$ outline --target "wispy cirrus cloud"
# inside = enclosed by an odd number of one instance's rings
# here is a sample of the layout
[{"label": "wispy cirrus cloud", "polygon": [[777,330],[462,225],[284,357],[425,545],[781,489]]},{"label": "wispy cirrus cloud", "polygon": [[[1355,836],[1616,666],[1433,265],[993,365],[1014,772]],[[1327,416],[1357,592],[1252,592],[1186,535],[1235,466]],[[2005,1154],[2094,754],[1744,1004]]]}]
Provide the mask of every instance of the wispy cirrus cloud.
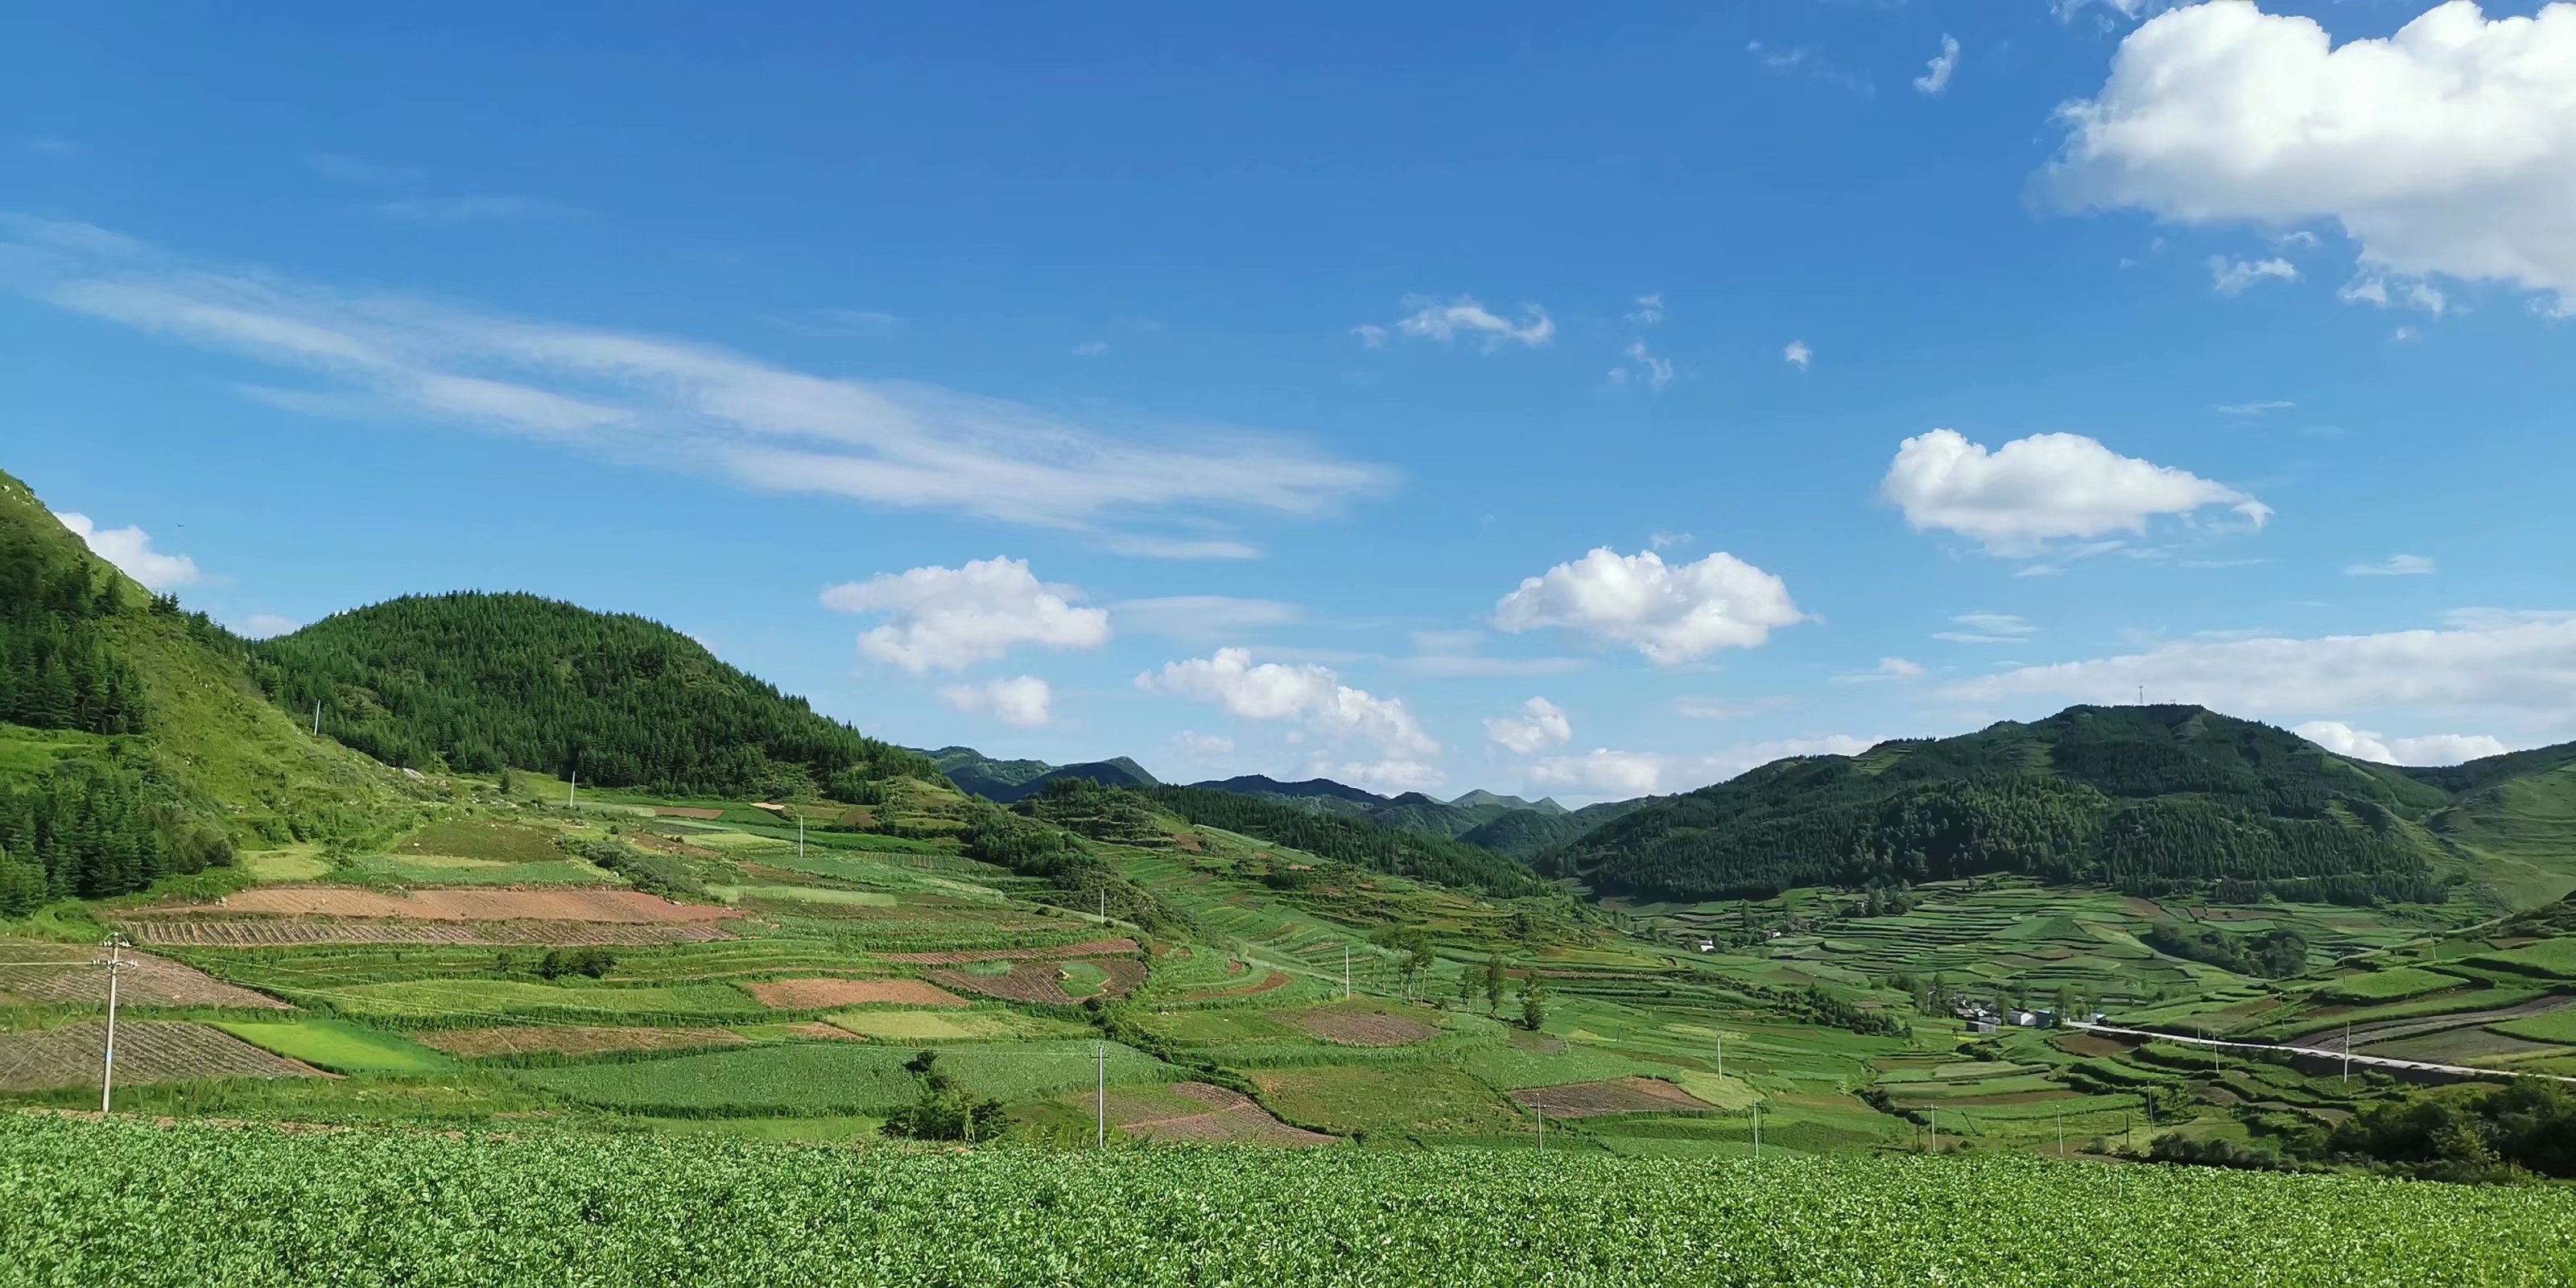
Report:
[{"label": "wispy cirrus cloud", "polygon": [[[347,290],[185,259],[91,226],[0,215],[0,289],[195,348],[238,355],[312,381],[298,386],[251,385],[243,392],[276,406],[327,416],[414,419],[543,440],[629,462],[702,474],[751,490],[837,496],[887,508],[954,511],[996,521],[1088,533],[1105,545],[1154,556],[1245,557],[1258,551],[1219,529],[1244,513],[1314,517],[1393,487],[1395,473],[1283,436],[1230,426],[1101,413],[1071,414],[913,381],[828,378],[696,341],[518,317],[425,298]],[[1184,536],[1154,530],[1172,523],[1190,528]]]}]

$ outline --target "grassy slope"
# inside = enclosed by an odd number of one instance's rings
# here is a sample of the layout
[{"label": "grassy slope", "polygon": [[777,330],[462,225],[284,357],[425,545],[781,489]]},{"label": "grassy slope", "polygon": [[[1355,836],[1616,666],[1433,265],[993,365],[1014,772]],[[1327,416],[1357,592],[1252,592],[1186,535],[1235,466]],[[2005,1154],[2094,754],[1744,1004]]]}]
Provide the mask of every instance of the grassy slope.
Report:
[{"label": "grassy slope", "polygon": [[[338,744],[315,738],[261,698],[239,659],[197,637],[189,617],[148,611],[150,592],[100,564],[117,579],[128,608],[106,623],[111,645],[129,661],[144,682],[150,721],[146,733],[111,738],[0,725],[0,773],[37,771],[61,757],[116,756],[138,760],[210,816],[217,818],[248,848],[285,840],[291,834],[365,836],[402,824],[417,793],[399,784],[391,771]],[[67,558],[97,561],[21,482],[0,473],[0,541],[51,543]]]}]

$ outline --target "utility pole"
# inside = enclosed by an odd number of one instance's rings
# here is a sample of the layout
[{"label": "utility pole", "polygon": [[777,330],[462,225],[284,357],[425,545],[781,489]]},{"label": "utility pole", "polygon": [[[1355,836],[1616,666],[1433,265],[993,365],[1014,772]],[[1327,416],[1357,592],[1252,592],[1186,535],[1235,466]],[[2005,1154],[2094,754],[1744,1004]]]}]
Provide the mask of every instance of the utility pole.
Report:
[{"label": "utility pole", "polygon": [[116,1020],[119,996],[119,982],[124,964],[121,954],[128,942],[120,935],[111,934],[101,945],[109,950],[104,964],[109,973],[108,1007],[103,1053],[100,1112],[103,1116],[110,1111]]},{"label": "utility pole", "polygon": [[1722,1030],[1716,1032],[1715,1042],[1716,1048],[1715,1060],[1717,1076],[1722,1080],[1724,1076],[1723,1055],[1723,1041]]},{"label": "utility pole", "polygon": [[2057,1142],[2058,1146],[2057,1152],[2060,1159],[2065,1158],[2065,1142],[2063,1118],[2062,1110],[2056,1113]]},{"label": "utility pole", "polygon": [[1932,1150],[1937,1153],[1938,1147],[1937,1108],[1927,1109],[1927,1115],[1930,1131],[1930,1139]]},{"label": "utility pole", "polygon": [[1534,1096],[1533,1103],[1537,1117],[1537,1149],[1539,1153],[1544,1154],[1544,1108],[1543,1101]]},{"label": "utility pole", "polygon": [[1095,1043],[1096,1077],[1096,1147],[1105,1147],[1105,1067],[1106,1053],[1104,1044]]},{"label": "utility pole", "polygon": [[313,726],[313,735],[318,738],[319,734],[319,723],[321,712],[321,702],[317,700],[314,707]]},{"label": "utility pole", "polygon": [[2342,1047],[2342,1070],[2341,1075],[2342,1083],[2348,1087],[2351,1055],[2351,1025],[2348,1019],[2344,1031]]},{"label": "utility pole", "polygon": [[1099,910],[1098,914],[1099,924],[1105,928],[1106,922],[1105,902],[1106,898],[1105,884],[1098,893],[1099,897]]},{"label": "utility pole", "polygon": [[1760,1156],[1761,1144],[1760,1121],[1760,1113],[1758,1104],[1751,1108],[1752,1143],[1754,1159],[1758,1160]]},{"label": "utility pole", "polygon": [[805,853],[804,825],[801,810],[796,813],[798,831],[797,836],[797,853],[800,861],[804,859]]},{"label": "utility pole", "polygon": [[578,773],[577,768],[571,771],[571,777],[568,784],[567,801],[567,809],[573,808],[575,804],[575,795],[577,791]]},{"label": "utility pole", "polygon": [[1345,1000],[1349,1000],[1352,994],[1351,979],[1351,949],[1348,943],[1345,943]]}]

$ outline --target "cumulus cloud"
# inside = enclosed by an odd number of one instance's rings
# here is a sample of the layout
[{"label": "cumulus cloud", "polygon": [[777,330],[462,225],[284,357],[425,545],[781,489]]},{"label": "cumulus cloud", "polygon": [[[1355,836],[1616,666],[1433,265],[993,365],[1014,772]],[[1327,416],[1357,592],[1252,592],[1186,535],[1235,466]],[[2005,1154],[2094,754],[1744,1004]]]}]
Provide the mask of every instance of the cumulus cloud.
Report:
[{"label": "cumulus cloud", "polygon": [[1037,677],[1022,675],[993,681],[982,685],[948,685],[938,690],[938,697],[944,704],[963,713],[993,719],[1013,727],[1028,728],[1044,726],[1051,721],[1051,688],[1047,682]]},{"label": "cumulus cloud", "polygon": [[1649,327],[1658,325],[1664,320],[1665,312],[1664,298],[1661,291],[1635,297],[1636,310],[1625,315],[1627,320]]},{"label": "cumulus cloud", "polygon": [[2019,668],[1946,686],[1942,696],[1977,705],[2022,696],[2097,702],[2124,701],[2142,685],[2156,701],[2198,703],[2233,715],[2282,719],[2341,719],[2354,712],[2397,711],[2419,716],[2470,714],[2519,720],[2536,728],[2565,729],[2576,722],[2576,614],[2527,614],[2471,609],[2440,628],[2358,635],[2177,642],[2126,655]]},{"label": "cumulus cloud", "polygon": [[2374,563],[2355,563],[2344,568],[2344,575],[2373,577],[2431,575],[2438,571],[2437,562],[2430,557],[2399,553]]},{"label": "cumulus cloud", "polygon": [[1981,541],[1990,553],[2012,556],[2036,553],[2053,539],[2093,537],[2116,531],[2143,533],[2151,517],[2189,515],[2206,507],[2223,506],[2260,528],[2273,512],[2250,495],[2180,470],[2118,455],[2091,437],[2055,432],[2014,440],[1992,451],[1947,428],[1903,440],[1880,489],[1885,498],[1898,505],[1913,528],[1951,530]]},{"label": "cumulus cloud", "polygon": [[2549,3],[2531,17],[2488,18],[2469,0],[2437,4],[2388,38],[2335,42],[2314,18],[2267,14],[2248,0],[2215,0],[2161,14],[2124,38],[2100,93],[2059,109],[2067,136],[2050,178],[2066,203],[2095,208],[2136,208],[2181,223],[2278,226],[2333,218],[2360,244],[2363,265],[2390,273],[2504,282],[2545,295],[2564,313],[2576,299],[2576,6]]},{"label": "cumulus cloud", "polygon": [[1912,83],[1915,89],[1924,94],[1937,97],[1945,92],[1959,61],[1961,50],[1960,42],[1945,32],[1941,40],[1941,50],[1928,62],[1925,74],[1914,79]]},{"label": "cumulus cloud", "polygon": [[1852,756],[1867,750],[1881,740],[1842,735],[1745,743],[1698,756],[1596,749],[1583,754],[1544,758],[1532,763],[1528,776],[1533,785],[1577,795],[1594,795],[1617,798],[1690,790],[1732,778],[1752,768],[1785,758],[1826,755]]},{"label": "cumulus cloud", "polygon": [[1527,579],[1496,603],[1495,626],[1512,634],[1553,627],[1609,643],[1632,646],[1657,665],[1679,664],[1725,648],[1756,648],[1766,642],[1772,630],[1806,620],[1780,578],[1722,551],[1693,563],[1669,565],[1652,550],[1625,557],[1606,547]]},{"label": "cumulus cloud", "polygon": [[1837,675],[1832,678],[1835,683],[1857,683],[1891,681],[1907,681],[1921,678],[1925,673],[1925,668],[1919,664],[1901,657],[1882,657],[1874,669],[1867,672]]},{"label": "cumulus cloud", "polygon": [[1422,761],[1398,758],[1375,761],[1347,761],[1319,755],[1310,759],[1305,768],[1306,776],[1323,778],[1387,795],[1434,789],[1442,783],[1443,776],[1437,767]]},{"label": "cumulus cloud", "polygon": [[1094,411],[1064,413],[910,381],[831,378],[765,362],[708,344],[515,317],[383,292],[348,291],[187,261],[97,227],[0,216],[0,289],[198,348],[237,355],[310,377],[317,387],[242,386],[246,395],[299,413],[368,419],[412,418],[558,444],[628,462],[704,475],[752,490],[840,496],[883,507],[950,511],[998,521],[1143,539],[1159,524],[1237,522],[1244,514],[1317,515],[1391,486],[1395,475],[1291,440],[1233,427],[1160,421]]},{"label": "cumulus cloud", "polygon": [[[1500,315],[1468,295],[1446,300],[1421,295],[1406,296],[1399,305],[1409,311],[1394,323],[1395,333],[1447,343],[1463,336],[1478,341],[1483,351],[1490,353],[1509,343],[1532,348],[1550,344],[1556,327],[1544,308],[1533,303],[1520,306],[1518,322]],[[1385,342],[1385,329],[1369,326],[1359,330],[1364,343],[1376,348]]]},{"label": "cumulus cloud", "polygon": [[1542,697],[1532,697],[1525,702],[1517,715],[1489,718],[1483,722],[1488,738],[1493,742],[1516,753],[1530,754],[1567,742],[1571,736],[1571,723],[1563,711]]},{"label": "cumulus cloud", "polygon": [[997,558],[970,562],[958,569],[930,566],[830,587],[820,597],[826,606],[851,613],[890,613],[893,619],[860,635],[857,648],[861,656],[918,674],[934,669],[956,670],[1004,657],[1014,645],[1031,644],[1060,649],[1088,649],[1107,644],[1112,634],[1107,610],[1073,606],[1082,594],[1072,587],[1040,583],[1023,560]]},{"label": "cumulus cloud", "polygon": [[2285,259],[2275,258],[2258,261],[2231,260],[2225,256],[2212,256],[2208,261],[2214,288],[2219,295],[2233,297],[2262,281],[2272,279],[2295,282],[2301,277],[2296,267]]},{"label": "cumulus cloud", "polygon": [[1176,661],[1138,675],[1134,682],[1140,690],[1176,695],[1215,705],[1235,716],[1262,721],[1293,721],[1328,737],[1356,739],[1373,744],[1392,757],[1416,758],[1438,753],[1440,745],[1426,733],[1400,699],[1382,698],[1343,684],[1332,670],[1317,664],[1254,663],[1248,649],[1226,647],[1207,658]]},{"label": "cumulus cloud", "polygon": [[77,512],[55,512],[56,519],[81,538],[94,554],[114,565],[138,583],[158,593],[201,582],[203,575],[190,557],[154,550],[150,535],[138,526],[101,530],[88,516]]},{"label": "cumulus cloud", "polygon": [[1784,361],[1803,370],[1811,369],[1813,354],[1812,350],[1803,340],[1793,340],[1784,347],[1783,354]]},{"label": "cumulus cloud", "polygon": [[235,632],[248,639],[266,639],[292,633],[300,628],[302,623],[294,619],[274,614],[254,614],[234,625]]},{"label": "cumulus cloud", "polygon": [[2454,764],[2507,752],[2510,748],[2492,735],[2433,734],[2416,737],[2385,738],[2376,732],[2358,729],[2339,721],[2322,720],[2299,724],[2292,732],[2338,754],[2384,764],[2417,766]]}]

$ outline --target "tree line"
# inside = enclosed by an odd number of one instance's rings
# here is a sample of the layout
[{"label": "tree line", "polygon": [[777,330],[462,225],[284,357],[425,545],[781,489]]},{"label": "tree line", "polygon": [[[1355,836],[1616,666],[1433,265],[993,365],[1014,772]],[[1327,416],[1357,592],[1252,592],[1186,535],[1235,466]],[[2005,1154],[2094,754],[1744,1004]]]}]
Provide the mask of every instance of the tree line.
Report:
[{"label": "tree line", "polygon": [[1520,861],[1458,840],[1387,828],[1349,816],[1321,814],[1297,806],[1240,794],[1201,788],[1160,786],[1124,789],[1193,823],[1220,828],[1366,869],[1507,898],[1550,894],[1555,888]]}]

